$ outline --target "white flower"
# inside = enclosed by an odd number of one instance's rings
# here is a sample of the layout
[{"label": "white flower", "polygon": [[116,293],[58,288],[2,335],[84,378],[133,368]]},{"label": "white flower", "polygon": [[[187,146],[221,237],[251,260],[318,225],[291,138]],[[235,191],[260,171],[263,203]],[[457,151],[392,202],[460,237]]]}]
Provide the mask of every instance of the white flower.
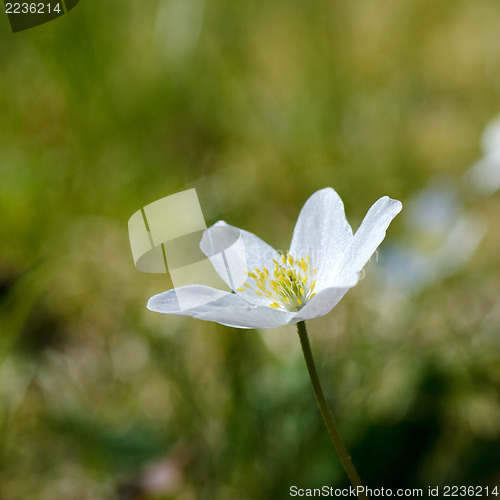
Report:
[{"label": "white flower", "polygon": [[492,194],[500,188],[500,117],[497,117],[488,123],[483,132],[481,139],[483,153],[483,157],[476,162],[467,172],[466,176],[478,193],[486,196]]},{"label": "white flower", "polygon": [[386,248],[380,264],[380,280],[385,287],[389,295],[399,298],[417,293],[459,270],[476,250],[485,234],[487,228],[479,215],[465,210],[459,196],[459,191],[452,183],[435,180],[409,200],[406,206],[406,243],[397,243]]},{"label": "white flower", "polygon": [[[307,201],[301,211],[294,230],[289,251],[283,256],[252,233],[234,228],[221,221],[205,231],[199,248],[209,257],[215,269],[234,292],[227,292],[201,285],[188,285],[153,296],[146,306],[151,310],[166,314],[184,315],[239,328],[272,328],[325,315],[338,303],[347,291],[357,283],[360,272],[385,237],[387,227],[402,208],[401,203],[386,196],[381,198],[371,207],[354,236],[346,217],[342,200],[332,188],[325,188],[313,194]],[[239,258],[223,259],[214,254],[214,248],[225,248],[223,227],[239,233],[243,244],[238,247]],[[241,285],[235,286],[231,277],[243,275],[246,281]],[[183,297],[181,309],[177,296],[180,291]]]}]

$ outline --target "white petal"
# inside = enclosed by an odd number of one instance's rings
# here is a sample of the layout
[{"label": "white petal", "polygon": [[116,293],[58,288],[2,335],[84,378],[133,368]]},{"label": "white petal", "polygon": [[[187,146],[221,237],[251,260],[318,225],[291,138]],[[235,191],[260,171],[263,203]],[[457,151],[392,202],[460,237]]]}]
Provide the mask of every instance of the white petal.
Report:
[{"label": "white petal", "polygon": [[249,303],[244,300],[237,294],[232,294],[215,305],[210,311],[196,316],[197,318],[208,321],[214,321],[227,326],[239,328],[257,328],[261,329],[274,328],[285,325],[291,321],[293,317],[293,313],[274,309],[268,306],[257,306]]},{"label": "white petal", "polygon": [[495,154],[489,155],[481,159],[468,170],[467,175],[468,179],[479,193],[485,196],[491,195],[500,188],[500,152]]},{"label": "white petal", "polygon": [[295,259],[309,255],[311,259],[311,267],[317,269],[316,290],[320,291],[324,288],[332,285],[332,272],[336,263],[345,249],[351,242],[353,237],[352,230],[346,219],[343,202],[337,193],[331,188],[325,188],[315,193],[307,200],[300,213],[294,230],[290,248],[290,252]]},{"label": "white petal", "polygon": [[148,302],[147,306],[150,310],[166,314],[193,316],[193,311],[202,311],[210,304],[228,295],[232,295],[231,292],[222,291],[214,288],[202,285],[188,285],[175,288],[151,297]]},{"label": "white petal", "polygon": [[329,312],[335,307],[349,289],[357,283],[353,280],[351,284],[341,287],[332,287],[324,289],[315,296],[301,309],[296,314],[291,323],[297,323],[298,321],[307,320],[326,315]]},{"label": "white petal", "polygon": [[387,228],[395,216],[402,210],[402,203],[384,196],[372,205],[354,236],[353,240],[343,253],[336,266],[336,280],[343,281],[349,277],[358,273],[363,268],[385,237]]},{"label": "white petal", "polygon": [[[201,285],[190,285],[171,290],[154,296],[149,299],[147,306],[150,310],[166,314],[190,316],[199,319],[216,322],[228,326],[240,328],[274,328],[288,323],[293,317],[293,313],[273,309],[269,307],[256,306],[245,301],[236,294],[225,292]],[[185,296],[192,294],[192,303],[198,303],[202,300],[212,298],[214,300],[186,309],[180,307],[177,295],[180,291]]]},{"label": "white petal", "polygon": [[498,152],[500,149],[500,117],[496,117],[488,123],[483,132],[481,137],[481,141],[483,149],[486,154],[490,154]]},{"label": "white petal", "polygon": [[[270,269],[274,267],[271,259],[280,259],[277,251],[254,234],[229,225],[223,221],[219,221],[204,232],[200,245],[201,250],[209,258],[218,274],[233,290],[245,300],[255,305],[269,306],[270,300],[257,295],[254,291],[249,290],[241,291],[237,290],[249,279],[244,271],[252,271],[256,268],[261,269],[265,266]],[[251,285],[254,280],[250,280]]]}]

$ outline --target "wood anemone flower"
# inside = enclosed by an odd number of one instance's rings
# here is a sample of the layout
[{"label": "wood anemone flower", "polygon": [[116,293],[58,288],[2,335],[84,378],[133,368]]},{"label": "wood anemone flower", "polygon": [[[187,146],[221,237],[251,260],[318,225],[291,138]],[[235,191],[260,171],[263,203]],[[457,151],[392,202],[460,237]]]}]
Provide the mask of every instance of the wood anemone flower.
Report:
[{"label": "wood anemone flower", "polygon": [[[301,211],[295,226],[289,250],[286,254],[280,253],[252,233],[232,227],[221,220],[204,232],[200,245],[201,250],[211,261],[215,269],[233,292],[229,292],[202,285],[189,285],[166,291],[150,298],[147,306],[150,310],[162,313],[189,316],[238,328],[271,328],[300,322],[327,314],[358,281],[360,272],[383,240],[390,222],[401,211],[402,203],[385,196],[373,204],[355,234],[347,221],[342,200],[333,188],[325,188],[313,194],[307,201]],[[229,252],[217,250],[227,248],[229,235],[236,234],[241,244],[232,246]],[[182,293],[182,302],[178,298],[178,293]]]}]

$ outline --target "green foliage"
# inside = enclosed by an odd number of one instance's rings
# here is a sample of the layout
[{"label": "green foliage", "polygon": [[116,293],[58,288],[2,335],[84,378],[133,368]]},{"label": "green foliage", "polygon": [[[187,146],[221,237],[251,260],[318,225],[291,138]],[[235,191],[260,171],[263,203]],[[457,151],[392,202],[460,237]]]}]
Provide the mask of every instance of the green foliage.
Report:
[{"label": "green foliage", "polygon": [[[157,1],[81,0],[77,7],[59,19],[29,31],[1,34],[0,125],[0,459],[0,497],[7,499],[234,499],[288,498],[290,486],[348,485],[317,410],[293,327],[261,332],[236,330],[187,318],[163,317],[145,310],[148,297],[169,287],[169,277],[136,272],[130,253],[126,220],[142,206],[170,194],[196,186],[207,224],[222,219],[260,235],[276,248],[286,249],[297,213],[310,193],[331,185],[341,194],[354,227],[377,197],[387,194],[404,202],[437,175],[459,181],[468,166],[480,156],[478,139],[485,124],[499,110],[500,57],[498,39],[500,5],[494,0],[431,2],[427,0],[246,1],[163,0]],[[448,484],[497,485],[500,443],[498,272],[498,196],[476,200],[465,182],[461,191],[470,206],[489,223],[489,232],[471,261],[458,272],[405,301],[388,303],[371,277],[374,266],[331,314],[310,324],[309,330],[325,391],[362,479],[371,487],[423,487]],[[401,233],[404,210],[390,228],[389,239]]]}]

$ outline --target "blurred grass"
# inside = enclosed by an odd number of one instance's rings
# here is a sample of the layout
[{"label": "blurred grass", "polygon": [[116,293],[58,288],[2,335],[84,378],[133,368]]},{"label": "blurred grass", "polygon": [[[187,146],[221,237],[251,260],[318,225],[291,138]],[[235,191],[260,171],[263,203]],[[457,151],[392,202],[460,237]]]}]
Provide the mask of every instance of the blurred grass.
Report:
[{"label": "blurred grass", "polygon": [[[404,202],[437,175],[458,179],[479,154],[478,139],[484,125],[500,108],[500,5],[493,0],[431,2],[427,0],[273,2],[177,0],[143,2],[82,0],[67,16],[31,31],[1,35],[0,124],[0,198],[1,452],[0,497],[6,499],[287,498],[289,485],[312,487],[347,484],[317,412],[293,327],[264,332],[240,331],[185,318],[163,317],[145,310],[146,298],[166,288],[167,277],[136,272],[129,250],[126,220],[140,207],[169,194],[195,186],[208,224],[221,218],[258,234],[277,248],[286,249],[299,208],[313,191],[330,184],[343,196],[350,222],[356,227],[371,204],[385,193]],[[309,325],[327,395],[362,477],[368,486],[409,487],[443,484],[498,484],[500,431],[498,195],[486,200],[474,198],[463,184],[468,203],[489,223],[489,234],[472,260],[459,272],[400,305],[385,303],[370,273],[330,315]],[[403,212],[389,230],[389,239],[401,232]]]}]

